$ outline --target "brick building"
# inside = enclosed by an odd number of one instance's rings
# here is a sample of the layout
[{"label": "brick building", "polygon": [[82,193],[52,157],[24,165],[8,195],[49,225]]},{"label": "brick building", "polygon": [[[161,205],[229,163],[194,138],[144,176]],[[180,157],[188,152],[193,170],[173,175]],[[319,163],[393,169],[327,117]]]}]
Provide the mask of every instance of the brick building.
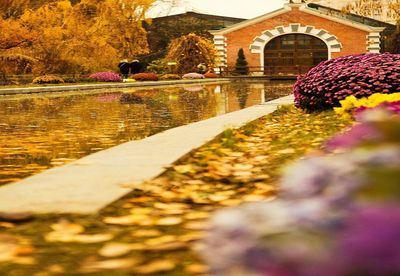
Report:
[{"label": "brick building", "polygon": [[378,54],[381,50],[381,33],[385,30],[385,26],[380,27],[372,26],[345,18],[335,16],[310,7],[299,0],[292,0],[291,3],[285,4],[283,8],[252,19],[247,20],[218,31],[213,31],[215,45],[219,55],[219,66],[234,69],[239,49],[243,49],[251,71],[255,71],[255,68],[267,75],[295,75],[307,72],[312,67],[324,60],[346,55],[369,52]]}]

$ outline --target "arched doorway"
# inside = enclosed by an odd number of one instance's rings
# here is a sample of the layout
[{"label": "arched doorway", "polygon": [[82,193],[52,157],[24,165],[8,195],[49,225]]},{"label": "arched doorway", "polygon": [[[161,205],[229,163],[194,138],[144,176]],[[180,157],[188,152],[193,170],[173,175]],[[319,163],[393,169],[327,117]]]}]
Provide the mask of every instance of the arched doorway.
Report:
[{"label": "arched doorway", "polygon": [[328,59],[328,48],[324,41],[313,36],[302,34],[288,34],[286,35],[278,36],[267,43],[264,49],[264,65],[265,75],[297,75],[306,73],[313,67],[323,61]]}]

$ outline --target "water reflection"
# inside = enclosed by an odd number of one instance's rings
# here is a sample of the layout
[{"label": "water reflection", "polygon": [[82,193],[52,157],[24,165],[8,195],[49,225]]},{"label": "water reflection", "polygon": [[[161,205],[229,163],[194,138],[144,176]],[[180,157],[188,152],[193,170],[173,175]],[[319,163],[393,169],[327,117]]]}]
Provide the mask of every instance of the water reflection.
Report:
[{"label": "water reflection", "polygon": [[141,139],[167,129],[205,119],[260,103],[265,99],[269,100],[290,93],[289,85],[280,88],[265,82],[250,83],[240,82],[235,83],[139,90],[124,90],[91,94],[49,94],[0,97],[0,185],[18,180],[51,167],[61,165],[89,154],[127,141]]}]

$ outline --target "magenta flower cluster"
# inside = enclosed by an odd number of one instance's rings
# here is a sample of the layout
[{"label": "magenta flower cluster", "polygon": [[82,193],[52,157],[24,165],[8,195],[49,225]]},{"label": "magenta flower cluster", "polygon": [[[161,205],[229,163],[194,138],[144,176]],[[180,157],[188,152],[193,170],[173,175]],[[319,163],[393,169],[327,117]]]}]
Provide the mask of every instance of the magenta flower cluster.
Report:
[{"label": "magenta flower cluster", "polygon": [[104,82],[120,82],[122,81],[122,77],[118,74],[113,72],[99,72],[92,74],[88,77],[97,81]]},{"label": "magenta flower cluster", "polygon": [[329,109],[333,107],[340,106],[339,101],[345,99],[348,95],[353,95],[359,98],[368,96],[374,93],[392,93],[400,91],[400,55],[387,53],[383,54],[372,54],[351,55],[332,59],[321,63],[312,69],[306,74],[299,77],[294,87],[295,103],[297,107],[310,111]]},{"label": "magenta flower cluster", "polygon": [[397,110],[397,104],[387,104],[378,110],[374,108],[363,112],[353,129],[334,138],[326,144],[331,146],[325,155],[304,158],[288,167],[281,183],[281,190],[277,200],[266,202],[253,203],[216,212],[212,220],[212,227],[204,241],[205,247],[200,251],[211,268],[211,275],[319,276],[358,275],[369,276],[400,275],[400,116],[395,112],[389,111],[389,106]]}]

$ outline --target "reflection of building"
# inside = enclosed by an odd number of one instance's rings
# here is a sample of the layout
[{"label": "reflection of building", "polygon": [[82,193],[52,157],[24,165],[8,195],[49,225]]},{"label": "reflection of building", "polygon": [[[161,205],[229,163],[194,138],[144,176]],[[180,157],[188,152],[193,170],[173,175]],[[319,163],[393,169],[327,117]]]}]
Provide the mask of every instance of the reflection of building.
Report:
[{"label": "reflection of building", "polygon": [[352,18],[344,17],[334,13],[327,13],[326,10],[319,9],[317,5],[308,5],[299,0],[293,0],[291,4],[287,4],[282,8],[273,12],[248,20],[239,23],[218,31],[213,31],[215,45],[220,57],[221,66],[235,67],[238,52],[240,48],[244,49],[246,58],[250,67],[254,67],[268,75],[295,75],[307,72],[312,67],[324,60],[345,55],[369,52],[378,54],[381,50],[381,36],[388,24],[371,20],[357,21]]}]

